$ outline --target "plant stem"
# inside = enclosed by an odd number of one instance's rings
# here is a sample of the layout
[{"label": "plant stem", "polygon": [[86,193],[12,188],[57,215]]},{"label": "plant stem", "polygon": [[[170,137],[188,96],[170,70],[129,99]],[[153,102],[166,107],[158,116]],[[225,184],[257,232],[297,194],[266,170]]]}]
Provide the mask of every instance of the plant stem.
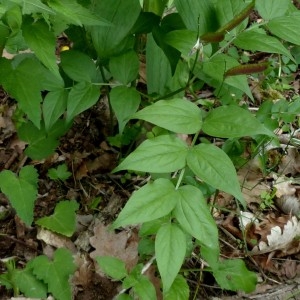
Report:
[{"label": "plant stem", "polygon": [[[109,90],[106,86],[105,86],[106,93],[108,101],[110,116],[110,134],[113,135],[113,112],[110,99]],[[105,76],[104,69],[103,65],[101,63],[99,66],[101,74],[102,77],[105,83],[109,83],[108,82]]]},{"label": "plant stem", "polygon": [[179,177],[177,182],[176,185],[175,189],[177,190],[179,187],[183,179],[184,174],[185,172],[185,168],[181,169]]}]

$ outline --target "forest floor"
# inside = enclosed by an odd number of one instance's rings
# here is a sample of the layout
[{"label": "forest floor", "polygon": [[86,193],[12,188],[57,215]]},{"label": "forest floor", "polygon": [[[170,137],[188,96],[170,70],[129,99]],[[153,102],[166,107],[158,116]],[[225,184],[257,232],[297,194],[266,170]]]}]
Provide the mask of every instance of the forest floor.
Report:
[{"label": "forest floor", "polygon": [[[13,120],[13,115],[16,108],[15,101],[2,91],[0,95],[0,170],[9,170],[18,173],[24,165],[33,165],[39,172],[39,191],[34,213],[35,219],[53,214],[56,203],[62,200],[75,200],[81,205],[77,215],[77,228],[75,233],[70,239],[35,226],[28,227],[18,217],[10,206],[6,197],[0,193],[0,274],[5,272],[5,259],[15,257],[17,268],[22,268],[30,260],[38,255],[45,254],[50,256],[54,249],[65,247],[73,253],[77,268],[72,280],[74,300],[111,300],[121,289],[121,285],[104,276],[97,267],[94,258],[99,255],[112,255],[133,264],[138,260],[138,239],[137,228],[130,228],[116,232],[109,231],[108,227],[118,214],[134,190],[143,185],[148,178],[134,174],[111,174],[112,169],[117,166],[120,153],[119,149],[109,145],[106,138],[110,135],[109,112],[104,100],[77,117],[71,130],[61,139],[59,147],[52,156],[42,161],[32,161],[24,153],[26,146],[17,136]],[[208,273],[201,273],[202,264],[197,255],[188,258],[184,265],[191,291],[191,299],[300,299],[300,242],[297,238],[300,234],[300,227],[297,217],[300,212],[300,159],[299,146],[300,134],[296,131],[294,135],[282,131],[278,133],[281,146],[268,146],[265,166],[269,171],[263,170],[258,159],[254,158],[237,171],[247,203],[247,212],[239,211],[233,198],[221,192],[207,202],[213,202],[216,208],[213,212],[220,234],[221,256],[227,258],[242,258],[249,269],[257,273],[258,283],[256,290],[250,294],[230,292],[220,289],[212,276]],[[66,164],[72,176],[65,181],[51,180],[48,175],[48,170],[62,164]],[[147,273],[157,290],[158,299],[162,299],[159,284],[154,268],[150,268]],[[289,94],[299,94],[298,74],[294,73]],[[25,299],[13,297],[13,293],[0,286],[0,299]],[[205,97],[214,97],[210,91],[202,91]],[[256,246],[252,242],[254,238],[259,242]],[[247,236],[242,233],[247,227]],[[255,93],[256,98],[260,97],[259,93]]]}]

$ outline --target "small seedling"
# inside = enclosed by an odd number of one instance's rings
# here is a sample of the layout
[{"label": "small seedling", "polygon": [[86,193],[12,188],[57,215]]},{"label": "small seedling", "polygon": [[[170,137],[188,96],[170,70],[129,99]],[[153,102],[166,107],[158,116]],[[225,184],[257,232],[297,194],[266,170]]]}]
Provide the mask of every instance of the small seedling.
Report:
[{"label": "small seedling", "polygon": [[63,165],[59,165],[57,168],[53,168],[49,169],[48,174],[47,174],[50,179],[55,180],[59,180],[64,181],[68,179],[72,174],[72,173],[68,171],[67,166],[66,164],[61,164]]}]

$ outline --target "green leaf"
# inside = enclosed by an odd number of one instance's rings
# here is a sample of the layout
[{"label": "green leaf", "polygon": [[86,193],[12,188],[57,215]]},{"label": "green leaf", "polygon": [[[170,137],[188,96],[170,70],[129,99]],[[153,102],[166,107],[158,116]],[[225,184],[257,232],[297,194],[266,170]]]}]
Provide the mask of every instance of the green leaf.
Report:
[{"label": "green leaf", "polygon": [[189,299],[189,287],[187,283],[185,278],[181,275],[177,275],[170,289],[165,293],[164,294],[164,300],[185,300]]},{"label": "green leaf", "polygon": [[230,138],[258,135],[258,134],[262,134],[270,136],[274,136],[274,134],[256,119],[256,117],[248,111],[242,108],[235,105],[228,106],[222,106],[212,110],[206,117],[203,123],[202,129],[206,134],[217,137]]},{"label": "green leaf", "polygon": [[211,248],[215,248],[218,247],[218,233],[217,229],[216,224],[210,212],[206,202],[201,192],[198,188],[188,185],[178,188],[176,197],[177,199],[177,204],[174,211],[174,214],[180,225],[190,234],[204,244]]},{"label": "green leaf", "polygon": [[40,20],[30,24],[25,23],[22,27],[23,36],[26,42],[30,48],[44,65],[54,74],[58,77],[60,77],[58,66],[56,62],[57,59],[55,53],[56,42],[56,38],[53,32],[49,30],[49,26],[44,20]]},{"label": "green leaf", "polygon": [[37,198],[37,190],[38,174],[36,170],[33,166],[26,166],[21,169],[18,177],[12,172],[8,170],[5,170],[0,173],[0,188],[2,191],[8,198],[12,206],[16,211],[18,216],[24,221],[26,225],[30,226],[33,221],[33,217],[34,203]]},{"label": "green leaf", "polygon": [[8,27],[1,22],[0,23],[0,49],[1,53],[2,53],[6,43],[9,37],[10,33],[10,31]]},{"label": "green leaf", "polygon": [[51,8],[58,14],[63,16],[67,23],[82,26],[82,25],[91,26],[97,25],[100,26],[110,26],[111,23],[104,19],[101,14],[93,14],[91,11],[77,3],[75,0],[51,0],[47,2]]},{"label": "green leaf", "polygon": [[67,120],[65,121],[69,122],[76,116],[87,109],[94,105],[99,99],[100,95],[100,88],[89,83],[85,82],[81,82],[77,84],[70,90],[68,99],[67,108]]},{"label": "green leaf", "polygon": [[128,156],[121,163],[118,167],[114,169],[114,173],[121,170],[132,170],[145,172],[160,173],[166,173],[175,171],[184,167],[186,162],[186,157],[188,149],[187,145],[183,141],[176,137],[169,135],[162,135],[145,141],[136,149]]},{"label": "green leaf", "polygon": [[134,300],[130,295],[126,294],[122,294],[115,296],[117,297],[116,300]]},{"label": "green leaf", "polygon": [[263,19],[268,20],[278,17],[282,16],[286,13],[288,9],[290,4],[290,0],[279,0],[281,1],[275,0],[256,0],[255,6],[258,11],[258,12]]},{"label": "green leaf", "polygon": [[284,40],[297,45],[300,45],[300,34],[299,30],[300,24],[300,15],[299,13],[295,13],[295,14],[287,16],[280,17],[273,19],[267,24],[268,28],[272,34],[273,34]]},{"label": "green leaf", "polygon": [[167,5],[168,1],[169,0],[144,0],[143,3],[143,10],[147,12],[152,12],[159,16],[163,16],[162,15]]},{"label": "green leaf", "polygon": [[233,41],[234,45],[235,45],[240,48],[246,50],[255,51],[259,51],[269,53],[275,53],[282,54],[288,57],[293,60],[294,60],[288,49],[283,46],[280,41],[276,38],[260,32],[257,32],[253,30],[248,30],[250,31],[245,31],[238,35],[238,37]]},{"label": "green leaf", "polygon": [[[216,15],[218,20],[221,27],[227,24],[231,21],[246,7],[244,3],[240,1],[232,0],[224,0],[220,1],[217,1],[216,10]],[[247,21],[244,21],[235,28],[230,31],[233,35],[239,32],[244,29],[247,25]]]},{"label": "green leaf", "polygon": [[157,45],[161,48],[168,59],[169,62],[171,67],[171,71],[172,75],[174,74],[177,64],[180,59],[181,54],[178,50],[172,47],[171,47],[167,44],[165,42],[166,29],[161,26],[155,26],[152,31],[152,35]]},{"label": "green leaf", "polygon": [[224,191],[234,196],[244,205],[245,205],[243,197],[241,192],[239,183],[234,166],[232,162],[228,156],[222,150],[215,146],[211,144],[200,144],[190,149],[187,158],[187,163],[190,169],[201,179],[210,185],[216,188]]},{"label": "green leaf", "polygon": [[48,5],[43,4],[41,0],[10,0],[10,2],[16,3],[22,6],[22,14],[45,13],[43,14],[55,14],[55,12],[47,6]]},{"label": "green leaf", "polygon": [[124,262],[121,260],[117,258],[109,256],[103,256],[99,257],[96,257],[96,260],[103,272],[107,275],[111,277],[116,280],[120,280],[127,276],[126,266]]},{"label": "green leaf", "polygon": [[241,91],[251,98],[253,98],[246,76],[244,75],[237,76],[224,78],[226,71],[234,67],[239,65],[239,62],[235,59],[227,55],[223,54],[218,54],[208,61],[204,62],[201,67],[201,65],[197,64],[195,70],[198,77],[211,86],[215,87],[218,91],[217,93],[219,94],[221,89],[223,89],[227,86],[228,88],[233,87]]},{"label": "green leaf", "polygon": [[150,221],[156,219],[160,218],[170,213],[176,204],[177,200],[176,198],[174,185],[169,180],[165,179],[157,179],[157,180],[144,186],[140,189],[132,194],[132,195],[121,212],[116,220],[113,224],[113,227],[116,228],[127,225],[132,224],[136,224]]},{"label": "green leaf", "polygon": [[13,280],[15,284],[26,297],[35,298],[46,298],[47,296],[47,286],[42,282],[36,278],[32,272],[32,270],[27,265],[25,269],[23,270],[14,270],[13,279]]},{"label": "green leaf", "polygon": [[152,34],[149,34],[147,39],[146,50],[146,67],[147,85],[148,93],[153,94],[164,95],[167,83],[169,82],[172,76],[171,71],[171,66],[167,57],[163,51],[156,43],[154,39]]},{"label": "green leaf", "polygon": [[135,88],[126,87],[124,86],[119,86],[112,89],[110,93],[110,101],[118,122],[119,129],[119,133],[122,133],[124,129],[126,124],[129,120],[129,117],[136,112],[140,104],[141,100],[140,95]]},{"label": "green leaf", "polygon": [[1,82],[5,90],[14,98],[18,101],[21,110],[23,110],[28,116],[30,120],[34,123],[37,128],[40,128],[41,112],[40,104],[42,101],[41,93],[42,87],[42,82],[43,74],[44,70],[42,66],[36,59],[28,58],[23,59],[13,70],[13,66],[15,59],[12,62],[2,58],[0,62],[0,74]]},{"label": "green leaf", "polygon": [[140,276],[138,280],[133,287],[134,292],[138,295],[139,299],[147,300],[151,300],[156,299],[156,292],[154,287],[151,281],[145,276]]},{"label": "green leaf", "polygon": [[54,168],[49,169],[47,175],[48,175],[50,179],[54,180],[58,180],[58,179],[63,181],[69,178],[72,174],[73,173],[69,172],[66,164],[60,164],[56,169]]},{"label": "green leaf", "polygon": [[257,281],[257,277],[255,273],[248,271],[243,260],[238,259],[230,260],[229,259],[219,263],[217,269],[213,269],[213,274],[216,280],[223,290],[224,289],[235,291],[242,290],[247,293],[254,291],[256,286]]},{"label": "green leaf", "polygon": [[215,14],[214,3],[210,0],[203,1],[193,0],[185,1],[187,0],[175,0],[174,2],[177,9],[183,21],[188,29],[197,32],[199,31],[199,36],[207,32],[213,32],[217,29],[218,25]]},{"label": "green leaf", "polygon": [[197,32],[192,31],[188,30],[175,30],[168,32],[165,36],[165,42],[179,51],[185,56],[188,56],[195,44],[197,40]]},{"label": "green leaf", "polygon": [[139,60],[137,55],[135,51],[131,50],[130,50],[120,55],[112,57],[109,62],[109,67],[110,71],[114,78],[120,82],[124,85],[126,85],[133,81],[137,79],[139,71]]},{"label": "green leaf", "polygon": [[35,223],[43,227],[66,236],[71,237],[75,231],[76,223],[76,211],[79,207],[79,204],[74,200],[69,201],[62,201],[57,204],[55,208],[54,214],[50,216],[38,219]]},{"label": "green leaf", "polygon": [[155,243],[155,252],[157,263],[158,269],[162,279],[163,287],[163,291],[166,292],[169,290],[175,279],[183,263],[186,252],[186,237],[185,233],[181,230],[179,226],[173,223],[167,223],[162,226],[157,233]]},{"label": "green leaf", "polygon": [[44,255],[39,256],[34,259],[31,264],[34,273],[38,278],[43,280],[44,282],[48,284],[48,291],[58,300],[67,300],[72,298],[71,287],[69,283],[69,277],[74,273],[76,269],[76,265],[74,264],[72,255],[67,249],[62,248],[55,250],[53,260],[49,261],[48,257]]},{"label": "green leaf", "polygon": [[40,160],[46,158],[53,153],[55,149],[59,144],[58,139],[60,137],[68,130],[68,127],[63,120],[58,120],[47,132],[43,126],[39,129],[34,126],[30,121],[22,125],[18,130],[18,134],[20,139],[29,143],[29,144],[25,152],[29,157],[36,160]]},{"label": "green leaf", "polygon": [[136,22],[132,28],[131,27],[130,33],[136,34],[149,33],[151,32],[154,26],[158,26],[160,22],[161,18],[157,15],[153,13],[147,12],[142,11],[139,16]]},{"label": "green leaf", "polygon": [[43,116],[45,124],[45,129],[48,131],[57,121],[63,114],[65,111],[67,107],[68,92],[64,89],[58,89],[58,90],[47,93],[47,94],[43,102],[42,110],[43,112]]},{"label": "green leaf", "polygon": [[125,1],[121,0],[117,0],[113,1],[109,0],[103,0],[101,1],[95,1],[93,10],[96,15],[100,15],[107,20],[111,22],[114,25],[110,27],[95,27],[91,28],[91,32],[94,45],[99,57],[103,58],[107,58],[112,56],[121,52],[122,48],[124,49],[124,40],[127,36],[138,18],[141,11],[141,7],[139,1],[133,0],[129,0]]},{"label": "green leaf", "polygon": [[12,32],[12,35],[17,34],[19,31],[21,27],[22,23],[22,14],[20,6],[16,5],[13,6],[5,12],[5,23],[8,25]]},{"label": "green leaf", "polygon": [[74,50],[70,50],[68,51],[64,51],[60,54],[61,58],[61,66],[64,71],[69,77],[75,81],[79,82],[84,81],[91,82],[96,81],[97,75],[97,71],[96,66],[93,60],[87,55],[78,51]]},{"label": "green leaf", "polygon": [[131,117],[134,118],[141,119],[154,124],[161,127],[177,133],[181,133],[192,134],[197,132],[201,129],[202,121],[202,114],[200,109],[193,103],[187,100],[182,99],[178,99],[166,100],[162,100],[158,101],[151,105],[139,111]]}]

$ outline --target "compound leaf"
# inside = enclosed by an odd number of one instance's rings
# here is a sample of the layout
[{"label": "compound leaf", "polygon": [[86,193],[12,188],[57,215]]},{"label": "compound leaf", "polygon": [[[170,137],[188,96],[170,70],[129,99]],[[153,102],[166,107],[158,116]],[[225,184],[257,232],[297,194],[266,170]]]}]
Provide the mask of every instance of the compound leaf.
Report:
[{"label": "compound leaf", "polygon": [[152,183],[149,183],[137,191],[133,193],[123,209],[116,220],[113,224],[113,227],[116,228],[127,225],[132,224],[136,224],[154,220],[169,214],[176,204],[177,200],[176,198],[174,185],[169,180],[161,178],[162,179],[158,179]]},{"label": "compound leaf", "polygon": [[67,249],[62,248],[55,250],[53,261],[50,261],[47,256],[43,255],[36,257],[31,263],[31,267],[33,268],[33,272],[38,278],[43,280],[44,282],[48,284],[48,291],[58,300],[68,300],[72,298],[71,290],[71,286],[69,283],[69,277],[74,273],[76,269],[76,265],[74,264],[72,255]]},{"label": "compound leaf", "polygon": [[228,156],[222,150],[215,146],[211,144],[200,144],[191,148],[187,156],[187,163],[189,167],[195,174],[197,176],[208,184],[216,188],[224,191],[235,196],[238,199],[244,204],[244,200],[241,192],[239,183],[234,166],[232,162]]},{"label": "compound leaf", "polygon": [[173,172],[184,167],[186,162],[186,157],[188,149],[187,145],[183,141],[176,137],[169,135],[162,135],[145,141],[134,151],[128,156],[121,163],[118,167],[114,169],[114,172],[127,169],[130,170],[140,171],[144,172],[161,173]]},{"label": "compound leaf", "polygon": [[36,221],[36,225],[37,224],[48,229],[69,237],[72,236],[75,230],[76,222],[76,215],[75,211],[79,208],[79,204],[74,200],[70,201],[62,201],[57,204],[53,215],[41,218]]},{"label": "compound leaf", "polygon": [[202,121],[202,117],[201,110],[193,103],[183,99],[174,99],[170,100],[161,100],[139,111],[131,117],[134,118],[141,119],[154,124],[161,127],[177,133],[181,133],[192,134],[197,132],[201,129]]},{"label": "compound leaf", "polygon": [[36,170],[33,166],[26,166],[21,169],[19,176],[8,170],[5,170],[0,173],[0,188],[2,191],[8,198],[12,206],[16,211],[18,216],[24,221],[26,225],[30,226],[33,221],[33,217],[34,203],[37,197],[37,190],[38,174]]},{"label": "compound leaf", "polygon": [[179,226],[173,223],[167,223],[162,226],[158,231],[156,236],[155,245],[155,252],[158,268],[160,274],[162,279],[163,287],[164,292],[167,292],[170,288],[176,277],[183,263],[186,252],[186,237],[185,233],[181,230]]}]

